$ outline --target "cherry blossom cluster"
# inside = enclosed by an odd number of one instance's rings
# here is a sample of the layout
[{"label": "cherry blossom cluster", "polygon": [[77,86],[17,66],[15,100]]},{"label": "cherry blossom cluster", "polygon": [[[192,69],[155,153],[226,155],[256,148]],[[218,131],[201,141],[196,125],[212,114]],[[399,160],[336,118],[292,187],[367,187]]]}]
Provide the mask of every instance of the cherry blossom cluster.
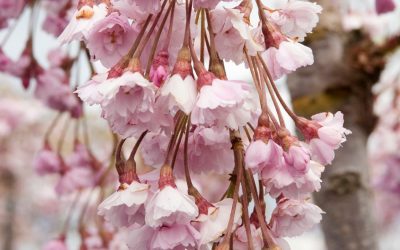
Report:
[{"label": "cherry blossom cluster", "polygon": [[400,157],[399,151],[400,147],[399,129],[400,122],[399,117],[400,107],[399,108],[400,69],[399,65],[400,59],[400,50],[398,49],[390,57],[386,64],[385,68],[381,74],[379,82],[374,86],[373,90],[376,97],[374,108],[374,112],[379,118],[378,123],[374,131],[371,135],[369,140],[369,152],[374,174],[373,175],[374,186],[378,192],[378,202],[385,205],[380,205],[380,209],[384,209],[382,221],[387,222],[399,213],[400,209],[399,197],[400,193],[400,167],[399,163]]},{"label": "cherry blossom cluster", "polygon": [[[58,1],[43,1],[48,11],[43,26],[44,31],[56,36],[60,44],[79,43],[78,53],[74,55],[57,50],[49,52],[50,65],[46,70],[34,59],[34,31],[30,29],[26,46],[19,60],[13,61],[4,53],[0,54],[2,71],[21,78],[24,88],[34,88],[34,95],[46,105],[61,113],[54,120],[45,136],[43,148],[38,154],[33,166],[40,175],[58,175],[56,192],[62,195],[98,189],[103,193],[111,188],[112,181],[107,180],[111,168],[100,162],[90,149],[88,140],[81,140],[79,136],[81,126],[86,134],[83,103],[100,107],[102,116],[107,122],[118,140],[114,152],[115,166],[118,177],[118,184],[114,191],[98,205],[98,214],[104,219],[93,232],[80,223],[83,249],[290,249],[284,238],[297,236],[314,227],[322,218],[323,210],[310,202],[311,194],[320,190],[322,171],[334,160],[335,152],[351,132],[343,127],[344,120],[341,112],[316,114],[309,119],[297,116],[288,106],[280,94],[275,80],[314,62],[312,50],[301,43],[317,24],[322,8],[315,3],[297,0],[279,1],[274,5],[269,5],[269,1],[253,0],[102,0]],[[73,151],[67,154],[62,150],[64,134],[55,148],[50,142],[52,132],[64,112],[76,125]],[[236,80],[225,72],[225,63],[230,62],[243,65],[252,77],[252,83]],[[91,79],[78,87],[81,54],[89,59]],[[46,249],[67,249],[64,230],[59,238],[46,244]],[[290,132],[285,123],[283,111],[291,117],[303,139]],[[20,1],[32,10],[32,23],[37,22],[34,10],[38,1]],[[266,197],[275,200],[271,216],[267,216]],[[124,154],[132,137],[135,141],[129,155]],[[107,70],[101,71],[92,65],[100,65]],[[142,164],[151,170],[144,173]],[[213,177],[219,180],[210,185]]]},{"label": "cherry blossom cluster", "polygon": [[341,12],[343,28],[348,31],[360,29],[367,33],[374,42],[379,43],[384,43],[387,39],[400,34],[400,25],[397,21],[400,17],[400,1],[396,0],[364,0],[366,1],[354,0],[345,1],[339,0],[335,0]]},{"label": "cherry blossom cluster", "polygon": [[372,182],[376,195],[376,203],[378,214],[379,223],[386,224],[392,221],[395,216],[398,216],[400,210],[399,193],[400,182],[399,153],[400,146],[399,141],[399,113],[398,100],[399,102],[400,53],[397,40],[400,35],[400,27],[397,21],[400,16],[400,1],[394,0],[377,0],[375,1],[343,1],[338,4],[342,11],[342,19],[344,28],[348,30],[355,30],[359,29],[365,32],[372,41],[383,48],[387,47],[389,49],[383,51],[387,53],[385,60],[383,60],[384,68],[381,73],[379,81],[375,84],[372,90],[376,98],[374,104],[374,113],[378,118],[377,124],[368,141],[368,152],[372,170]]}]

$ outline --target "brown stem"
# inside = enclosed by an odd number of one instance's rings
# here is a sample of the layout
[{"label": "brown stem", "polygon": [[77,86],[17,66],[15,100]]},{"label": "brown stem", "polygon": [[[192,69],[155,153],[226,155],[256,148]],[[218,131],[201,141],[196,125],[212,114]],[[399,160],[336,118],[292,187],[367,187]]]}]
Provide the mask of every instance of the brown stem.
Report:
[{"label": "brown stem", "polygon": [[191,119],[189,114],[189,118],[188,118],[186,131],[184,145],[184,163],[185,175],[188,188],[189,191],[192,187],[193,189],[193,184],[190,175],[188,159],[188,142],[190,130],[191,124]]},{"label": "brown stem", "polygon": [[73,212],[77,204],[80,197],[81,197],[82,191],[78,191],[78,193],[76,193],[72,203],[68,210],[66,218],[63,224],[61,234],[66,234],[68,230]]},{"label": "brown stem", "polygon": [[264,72],[269,80],[270,81],[266,81],[266,84],[270,84],[274,91],[278,99],[282,106],[289,115],[294,121],[297,121],[297,116],[287,105],[280,94],[272,77],[269,71],[267,66],[263,60],[259,53],[258,52],[257,56],[262,65],[263,70],[264,68]]},{"label": "brown stem", "polygon": [[215,42],[215,38],[212,26],[211,19],[210,15],[208,10],[205,10],[207,19],[207,23],[208,31],[210,38],[210,60],[212,61],[216,60],[215,61],[219,62],[219,58],[217,53],[216,50]]},{"label": "brown stem", "polygon": [[206,69],[204,65],[198,58],[194,49],[193,43],[191,40],[189,43],[189,47],[194,68],[197,75],[198,76],[200,76],[201,73],[206,71]]},{"label": "brown stem", "polygon": [[81,42],[81,48],[83,49],[86,56],[90,71],[91,75],[95,75],[96,71],[93,64],[92,63],[89,50],[87,48],[86,49],[84,44],[85,43]]},{"label": "brown stem", "polygon": [[267,227],[263,211],[262,210],[262,206],[258,196],[256,186],[253,178],[253,174],[249,168],[246,172],[246,177],[249,183],[250,190],[254,200],[256,213],[257,217],[258,220],[261,228],[263,239],[265,246],[272,248],[275,246],[274,240],[270,234],[268,227]]},{"label": "brown stem", "polygon": [[172,149],[173,149],[178,136],[181,129],[183,123],[185,119],[186,115],[181,115],[181,113],[179,113],[177,122],[175,126],[174,132],[171,137],[168,146],[167,151],[167,155],[165,160],[165,164],[169,164],[170,163],[171,153]]},{"label": "brown stem", "polygon": [[[256,57],[258,58],[252,58],[254,59],[254,63],[258,64],[259,68],[261,72],[258,73],[262,74],[262,78],[263,78],[265,82],[274,105],[276,111],[278,115],[279,121],[281,126],[286,127],[284,119],[278,102],[277,102],[275,94],[268,79],[266,76],[265,72],[261,71],[263,70],[263,67],[260,61],[260,57]],[[263,85],[261,81],[261,83],[264,88],[264,83]],[[256,61],[258,62],[255,62]]]},{"label": "brown stem", "polygon": [[87,117],[85,116],[83,116],[82,123],[83,123],[84,139],[85,144],[87,148],[91,151],[90,148],[90,144],[89,131],[87,121]]},{"label": "brown stem", "polygon": [[46,141],[48,141],[48,139],[54,129],[58,123],[62,115],[62,113],[58,113],[54,119],[52,121],[50,125],[45,134],[44,139]]},{"label": "brown stem", "polygon": [[250,143],[252,140],[252,138],[249,132],[247,127],[245,126],[243,126],[243,128]]},{"label": "brown stem", "polygon": [[185,31],[184,38],[183,47],[187,47],[189,46],[190,38],[190,23],[192,8],[192,0],[187,0],[185,1],[186,7],[186,20]]},{"label": "brown stem", "polygon": [[266,99],[265,92],[262,91],[261,86],[258,75],[256,72],[255,66],[253,63],[253,59],[252,61],[249,55],[248,55],[246,47],[244,49],[244,53],[246,57],[251,74],[254,81],[254,84],[258,93],[261,109],[264,112],[266,112],[267,108],[267,104]]},{"label": "brown stem", "polygon": [[184,120],[182,123],[180,128],[178,132],[179,134],[178,139],[176,144],[175,149],[172,160],[171,165],[172,168],[174,168],[178,152],[179,152],[180,144],[183,137],[184,130],[186,123],[186,122],[188,118],[186,117],[182,120]]},{"label": "brown stem", "polygon": [[106,178],[111,171],[112,171],[114,164],[116,164],[116,155],[118,144],[118,136],[115,134],[113,134],[113,146],[111,151],[110,158],[107,169],[104,172],[99,179],[98,184],[98,186],[102,187],[107,178]]},{"label": "brown stem", "polygon": [[138,139],[135,144],[128,159],[129,160],[134,160],[134,158],[139,147],[141,143],[145,137],[148,132],[148,130],[147,130],[143,132]]},{"label": "brown stem", "polygon": [[61,132],[61,133],[57,146],[57,152],[60,153],[61,153],[62,148],[65,140],[66,135],[68,131],[69,126],[71,119],[70,121],[70,117],[67,117],[67,120],[66,120]]},{"label": "brown stem", "polygon": [[173,0],[174,4],[173,8],[172,8],[170,17],[170,21],[168,29],[167,37],[165,43],[163,47],[164,50],[168,51],[168,50],[170,43],[172,35],[172,31],[174,20],[174,16],[176,0]]},{"label": "brown stem", "polygon": [[115,150],[115,164],[118,174],[120,174],[122,173],[124,169],[125,161],[124,157],[122,153],[122,147],[126,139],[121,139],[117,146]]},{"label": "brown stem", "polygon": [[253,131],[254,133],[255,129],[249,121],[247,124],[247,126],[249,126],[252,131]]},{"label": "brown stem", "polygon": [[248,200],[246,186],[245,178],[242,178],[241,183],[242,181],[242,190],[243,194],[242,199],[243,211],[243,215],[244,227],[245,225],[247,239],[248,247],[250,250],[254,250],[254,245],[252,235],[251,233],[250,220],[248,208]]},{"label": "brown stem", "polygon": [[122,60],[124,60],[128,61],[133,55],[137,49],[144,34],[151,20],[153,15],[151,13],[147,18],[137,37],[134,42],[134,43],[128,53]]},{"label": "brown stem", "polygon": [[[167,19],[169,15],[170,17],[171,23],[170,21],[169,33],[172,28],[171,26],[173,19],[174,15],[173,17],[175,2],[177,0],[173,0],[170,4],[168,9],[161,23],[156,35],[155,39],[153,43],[146,67],[146,74],[144,74],[148,77],[149,76],[152,63],[154,57],[159,41],[159,40]],[[140,54],[139,52],[139,56],[140,58]],[[168,14],[171,13],[171,15]]]},{"label": "brown stem", "polygon": [[96,189],[92,188],[91,188],[89,192],[88,197],[85,204],[84,205],[78,219],[79,223],[78,228],[80,229],[84,227],[84,223],[85,216],[87,213],[89,209],[89,206],[91,202],[92,197],[95,192],[93,191]]},{"label": "brown stem", "polygon": [[230,136],[231,142],[234,154],[235,166],[235,171],[237,174],[234,191],[233,198],[233,202],[232,206],[229,220],[228,225],[225,236],[221,244],[229,244],[232,236],[233,231],[232,233],[234,219],[239,196],[239,191],[241,180],[243,175],[244,155],[244,147],[239,133],[237,130],[233,131],[231,129]]},{"label": "brown stem", "polygon": [[[164,0],[163,5],[162,3],[161,9],[157,15],[150,29],[145,37],[140,43],[133,55],[133,58],[140,58],[142,51],[143,53],[144,48],[147,44],[150,38],[153,34],[155,28],[164,10],[167,0]],[[171,9],[172,5],[170,5],[165,15],[164,19],[166,19],[168,16],[169,12]],[[162,29],[162,27],[159,28]]]},{"label": "brown stem", "polygon": [[75,126],[74,129],[74,142],[78,140],[79,140],[79,132],[80,124],[80,120],[76,120]]},{"label": "brown stem", "polygon": [[201,20],[201,31],[200,48],[200,60],[204,65],[205,55],[205,40],[206,36],[205,21],[205,17],[204,10],[200,10]]}]

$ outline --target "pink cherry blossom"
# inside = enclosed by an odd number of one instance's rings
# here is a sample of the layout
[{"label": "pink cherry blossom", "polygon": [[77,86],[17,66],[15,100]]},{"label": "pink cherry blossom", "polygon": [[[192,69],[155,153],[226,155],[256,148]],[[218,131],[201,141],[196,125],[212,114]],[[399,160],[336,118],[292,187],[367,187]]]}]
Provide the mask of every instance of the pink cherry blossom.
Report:
[{"label": "pink cherry blossom", "polygon": [[156,230],[151,242],[151,249],[189,249],[193,250],[198,249],[197,244],[200,234],[190,223],[185,224],[180,224],[166,225],[161,227]]},{"label": "pink cherry blossom", "polygon": [[148,133],[142,142],[141,145],[140,151],[143,158],[144,163],[148,166],[150,166],[157,169],[161,168],[164,162],[169,141],[169,137],[164,133],[152,132],[154,133]]},{"label": "pink cherry blossom", "polygon": [[342,112],[338,112],[334,114],[330,113],[320,113],[312,116],[312,122],[308,121],[304,119],[300,120],[299,126],[306,139],[309,140],[310,149],[313,159],[323,164],[330,164],[334,158],[334,151],[340,147],[342,143],[346,141],[346,135],[351,134],[351,131],[343,127],[344,120]]},{"label": "pink cherry blossom", "polygon": [[61,158],[59,154],[53,151],[48,143],[45,143],[44,147],[37,154],[34,160],[33,165],[34,168],[36,172],[40,175],[52,174],[61,172],[63,168],[63,163]]},{"label": "pink cherry blossom", "polygon": [[134,225],[128,228],[127,231],[126,239],[125,240],[129,249],[151,249],[150,246],[152,239],[156,229],[153,228],[145,224],[146,225],[140,226],[138,225]]},{"label": "pink cherry blossom", "polygon": [[65,162],[66,166],[61,173],[61,176],[55,188],[56,192],[61,195],[71,193],[75,191],[91,187],[95,184],[97,177],[96,179],[95,171],[100,169],[97,169],[93,159],[85,145],[78,142],[76,142],[74,146],[74,150],[71,154],[67,156]]},{"label": "pink cherry blossom", "polygon": [[324,166],[314,161],[310,161],[307,172],[301,176],[293,176],[290,170],[287,165],[276,166],[273,168],[264,168],[261,174],[262,180],[265,187],[267,191],[272,197],[276,198],[280,196],[281,194],[288,198],[295,199],[304,198],[309,197],[310,193],[320,190],[321,186],[321,174],[324,170]]},{"label": "pink cherry blossom", "polygon": [[[233,155],[230,153],[231,144],[228,131],[222,129],[197,127],[189,137],[189,146],[188,150],[190,166],[190,170],[196,173],[215,173],[220,174],[232,172],[232,167],[234,163]],[[181,169],[183,175],[183,165]],[[178,167],[176,171],[180,171]]]},{"label": "pink cherry blossom", "polygon": [[74,146],[74,151],[64,159],[67,165],[74,168],[78,167],[83,168],[88,168],[88,169],[92,168],[92,163],[93,159],[88,149],[85,145],[78,141],[75,141]]},{"label": "pink cherry blossom", "polygon": [[[212,172],[218,174],[230,173],[232,171],[234,161],[231,152],[231,145],[228,131],[221,129],[197,127],[189,134],[188,143],[188,156],[190,164],[190,171],[197,174]],[[156,132],[148,134],[142,142],[141,152],[145,164],[154,168],[159,168],[163,165],[166,154],[169,138],[165,133],[158,133]],[[178,155],[175,165],[175,172],[179,177],[184,175],[183,155]],[[183,150],[183,145],[181,145],[181,150]],[[203,157],[207,155],[209,157]]]},{"label": "pink cherry blossom", "polygon": [[[171,31],[173,35],[170,39],[168,46],[169,62],[171,66],[176,63],[179,52],[182,48],[182,41],[184,40],[184,36],[186,19],[186,15],[185,4],[176,4],[174,11],[174,16],[172,29]],[[198,27],[195,23],[195,17],[196,16],[192,15],[190,21],[190,29],[192,38],[198,36]],[[162,35],[162,39],[167,42],[167,36],[169,28],[169,25],[165,25]],[[183,75],[182,77],[186,78]],[[176,73],[178,72],[173,72]]]},{"label": "pink cherry blossom", "polygon": [[50,65],[50,68],[62,68],[65,64],[69,64],[71,60],[71,58],[61,49],[53,49],[48,52],[47,57],[48,60]]},{"label": "pink cherry blossom", "polygon": [[[248,248],[248,241],[245,226],[243,225],[236,229],[233,240],[233,250],[247,250]],[[254,247],[254,249],[262,249],[263,245],[262,233],[260,228],[257,229],[254,225],[255,224],[250,224],[250,229],[252,238],[252,242]]]},{"label": "pink cherry blossom", "polygon": [[278,203],[272,214],[270,227],[276,236],[281,237],[291,237],[300,235],[312,228],[321,221],[322,217],[321,215],[323,212],[319,207],[313,204],[306,201],[302,201],[283,198]]},{"label": "pink cherry blossom", "polygon": [[309,163],[311,159],[311,154],[306,146],[302,145],[299,143],[298,145],[294,145],[290,146],[288,150],[283,153],[284,158],[285,160],[285,164],[286,164],[290,167],[290,171],[292,171],[292,173],[296,175],[297,174],[302,175],[306,173],[307,172]]},{"label": "pink cherry blossom", "polygon": [[211,20],[213,24],[214,33],[216,33],[215,38],[215,42],[216,48],[220,56],[225,59],[234,61],[236,64],[240,64],[244,59],[243,49],[245,45],[249,55],[256,55],[257,52],[263,50],[263,46],[257,42],[253,36],[253,33],[248,24],[244,20],[244,14],[237,9],[231,9],[225,8],[223,9],[217,9],[211,12]]},{"label": "pink cherry blossom", "polygon": [[146,130],[156,129],[160,125],[153,118],[154,109],[153,109],[155,98],[155,90],[154,85],[144,78],[142,74],[137,72],[133,73],[128,71],[118,78],[113,78],[100,82],[105,76],[99,76],[77,90],[78,95],[86,102],[90,104],[99,104],[102,108],[102,115],[109,123],[114,131],[124,137],[128,137],[134,135],[139,135]]},{"label": "pink cherry blossom", "polygon": [[13,67],[13,62],[4,52],[0,47],[0,71],[3,72],[8,72],[10,69],[10,67]]},{"label": "pink cherry blossom", "polygon": [[102,3],[93,7],[86,5],[83,6],[73,14],[71,20],[67,26],[58,38],[58,41],[62,44],[68,43],[74,40],[83,40],[87,39],[91,29],[92,29],[97,22],[105,18],[107,14],[107,8],[106,4]]},{"label": "pink cherry blossom", "polygon": [[150,74],[150,78],[153,83],[158,87],[159,87],[163,84],[167,77],[170,72],[168,61],[169,56],[167,51],[160,51],[154,60],[151,67]]},{"label": "pink cherry blossom", "polygon": [[281,166],[283,163],[283,149],[277,144],[272,140],[270,140],[266,143],[261,140],[258,140],[251,142],[246,151],[245,157],[246,167],[250,169],[255,173],[260,173],[264,168],[268,167]]},{"label": "pink cherry blossom", "polygon": [[142,12],[148,15],[149,14],[156,14],[160,9],[161,3],[160,5],[160,0],[114,0],[114,2],[124,2],[125,6],[126,6],[129,8],[137,8]]},{"label": "pink cherry blossom", "polygon": [[196,9],[200,8],[213,9],[219,4],[217,3],[224,2],[229,2],[238,1],[236,0],[194,0],[194,8]]},{"label": "pink cherry blossom", "polygon": [[136,35],[129,23],[128,18],[115,12],[114,12],[109,15],[95,24],[90,30],[87,40],[87,46],[93,60],[100,60],[103,65],[108,68],[114,66],[121,58],[127,54],[131,47]]},{"label": "pink cherry blossom", "polygon": [[158,227],[162,225],[172,225],[176,223],[183,224],[187,223],[197,217],[198,213],[198,209],[194,201],[194,198],[180,191],[176,188],[169,185],[167,185],[156,192],[146,205],[146,213],[145,218],[146,224],[152,227]]},{"label": "pink cherry blossom", "polygon": [[98,233],[98,232],[94,233],[89,233],[89,234],[84,236],[83,238],[83,242],[81,244],[81,249],[94,250],[107,250],[107,249],[104,245],[103,240]]},{"label": "pink cherry blossom", "polygon": [[68,250],[67,245],[66,245],[64,240],[57,239],[48,242],[43,246],[43,250]]},{"label": "pink cherry blossom", "polygon": [[78,95],[80,99],[89,105],[93,105],[102,103],[104,97],[103,96],[97,89],[99,85],[107,80],[108,73],[104,73],[102,74],[97,74],[92,77],[89,81],[82,85],[74,92],[78,94]]},{"label": "pink cherry blossom", "polygon": [[60,68],[52,68],[45,71],[37,77],[38,83],[35,90],[35,97],[42,101],[46,105],[51,108],[62,112],[66,111],[71,113],[72,116],[76,118],[82,116],[82,109],[81,104],[76,96],[72,92],[69,86],[68,81],[68,77],[65,72],[65,71]]},{"label": "pink cherry blossom", "polygon": [[59,12],[68,7],[72,0],[46,0],[44,1],[44,5],[46,9],[47,10],[48,10],[52,12]]},{"label": "pink cherry blossom", "polygon": [[198,240],[200,236],[199,232],[189,223],[179,224],[167,225],[155,228],[145,225],[141,227],[135,226],[128,229],[128,235],[127,244],[130,249],[146,249],[169,250],[175,250],[184,249],[193,250],[198,249]]},{"label": "pink cherry blossom", "polygon": [[34,59],[33,57],[32,46],[32,41],[28,39],[26,46],[21,55],[14,63],[12,63],[8,69],[8,73],[16,77],[20,78],[23,86],[26,89],[30,86],[31,80],[34,76],[35,77],[41,73],[43,69],[42,69]]},{"label": "pink cherry blossom", "polygon": [[23,8],[26,3],[25,0],[1,0],[0,3],[0,23],[3,27],[7,26],[7,21],[12,18],[15,18],[19,16]]},{"label": "pink cherry blossom", "polygon": [[376,10],[377,13],[380,14],[384,14],[393,11],[396,7],[396,5],[394,1],[392,0],[375,0]]},{"label": "pink cherry blossom", "polygon": [[78,167],[76,168],[72,168],[66,171],[61,177],[56,185],[55,189],[56,193],[60,195],[64,195],[72,193],[76,191],[84,189],[93,186],[95,181],[94,174],[92,170],[87,168],[82,168]]},{"label": "pink cherry blossom", "polygon": [[299,41],[303,41],[306,35],[311,32],[314,27],[315,27],[319,20],[318,14],[321,14],[322,8],[318,4],[305,1],[287,1],[284,6],[280,9],[274,11],[268,16],[273,23],[277,25],[282,33],[289,37],[293,39],[299,39]]},{"label": "pink cherry blossom", "polygon": [[160,89],[160,96],[158,96],[159,102],[166,103],[166,106],[171,114],[175,114],[176,111],[181,110],[188,115],[192,111],[197,94],[196,83],[192,75],[188,75],[184,78],[179,74],[173,74],[172,76],[168,77],[163,85]]},{"label": "pink cherry blossom", "polygon": [[318,122],[322,127],[318,131],[318,136],[327,143],[338,148],[340,144],[346,141],[345,135],[352,133],[343,127],[344,119],[343,120],[343,114],[339,111],[334,114],[330,113],[320,113],[311,117],[313,120]]},{"label": "pink cherry blossom", "polygon": [[[80,248],[90,250],[164,249],[177,250],[206,250],[232,242],[235,250],[248,249],[251,239],[255,250],[266,248],[286,250],[290,248],[283,237],[300,235],[321,221],[323,211],[309,202],[312,193],[321,190],[321,174],[334,157],[334,151],[342,145],[350,131],[343,127],[343,114],[320,113],[308,120],[290,112],[278,92],[265,87],[267,83],[315,62],[312,51],[301,43],[317,24],[322,7],[309,1],[282,0],[280,6],[263,6],[269,1],[252,1],[216,0],[175,1],[147,0],[43,0],[43,5],[32,5],[25,1],[0,0],[0,28],[5,27],[22,13],[31,13],[34,21],[39,7],[45,11],[42,29],[54,36],[59,34],[58,42],[62,44],[73,42],[66,51],[60,49],[48,51],[46,64],[39,58],[35,27],[29,27],[27,42],[19,59],[14,61],[0,49],[0,70],[20,78],[24,87],[32,90],[34,97],[48,107],[71,117],[75,131],[69,139],[54,132],[64,128],[57,119],[46,134],[45,144],[34,161],[34,168],[40,175],[53,174],[56,179],[55,193],[73,203],[63,233],[68,231],[77,208],[82,216],[79,221]],[[377,114],[385,113],[378,125],[382,127],[376,135],[395,136],[399,142],[382,146],[375,159],[380,167],[374,183],[376,187],[392,194],[400,193],[398,148],[400,143],[396,94],[387,95],[387,89],[399,88],[398,59],[391,62],[373,93],[379,94]],[[101,139],[82,119],[84,104],[97,105],[115,138],[102,149],[91,145]],[[304,137],[300,139],[292,134],[270,105],[263,105],[275,95]],[[0,118],[0,135],[7,135],[17,127],[22,113],[3,110],[5,123]],[[227,61],[246,66],[253,79],[247,82],[231,80],[230,70],[225,71]],[[249,197],[245,208],[243,194],[250,194],[248,178],[252,179],[268,198],[276,199],[276,207],[265,206],[265,198],[260,194]],[[63,236],[48,244],[50,250],[67,250]],[[80,72],[88,66],[91,79],[82,85]],[[98,205],[99,191],[115,190]],[[257,219],[258,203],[266,214],[264,220]],[[61,142],[54,152],[47,141]],[[241,162],[245,170],[242,181],[238,179]],[[377,23],[361,20],[376,30]],[[373,5],[369,11],[377,18]],[[79,197],[75,200],[69,199],[72,193]],[[243,211],[251,214],[248,222]],[[101,218],[94,219],[95,209]],[[9,42],[7,34],[2,45]],[[245,230],[250,222],[250,232]],[[118,177],[119,186],[114,188]],[[236,212],[231,214],[233,204]]]},{"label": "pink cherry blossom", "polygon": [[284,41],[279,44],[279,47],[271,47],[262,53],[262,58],[264,59],[273,79],[278,79],[284,75],[294,71],[298,68],[313,64],[314,60],[313,55],[311,49],[297,42],[289,41]]},{"label": "pink cherry blossom", "polygon": [[252,120],[258,113],[258,107],[253,96],[251,86],[245,82],[214,79],[210,85],[205,85],[201,87],[199,95],[192,112],[191,118],[193,124],[206,126],[227,127],[233,129],[237,129],[243,126]]},{"label": "pink cherry blossom", "polygon": [[[215,242],[225,233],[228,225],[231,210],[233,202],[233,199],[229,198],[226,198],[216,203],[212,204],[213,206],[208,208],[208,214],[200,214],[193,223],[200,233],[201,237],[199,241],[201,245],[210,243]],[[234,224],[233,231],[241,224],[242,207],[240,203],[237,203],[234,218]]]},{"label": "pink cherry blossom", "polygon": [[147,17],[148,15],[149,14],[139,8],[138,7],[135,0],[111,0],[111,1],[113,8],[117,10],[122,14],[129,18],[134,20],[139,23],[142,23]]},{"label": "pink cherry blossom", "polygon": [[117,191],[104,200],[98,207],[98,214],[104,216],[105,220],[117,227],[127,227],[135,223],[139,223],[143,221],[144,209],[144,204],[150,195],[149,192],[149,184],[143,184],[135,181],[130,184],[122,184],[118,191]]},{"label": "pink cherry blossom", "polygon": [[56,14],[48,13],[43,23],[43,30],[57,37],[58,36],[60,35],[68,24],[68,19],[67,21],[66,16],[61,16]]}]

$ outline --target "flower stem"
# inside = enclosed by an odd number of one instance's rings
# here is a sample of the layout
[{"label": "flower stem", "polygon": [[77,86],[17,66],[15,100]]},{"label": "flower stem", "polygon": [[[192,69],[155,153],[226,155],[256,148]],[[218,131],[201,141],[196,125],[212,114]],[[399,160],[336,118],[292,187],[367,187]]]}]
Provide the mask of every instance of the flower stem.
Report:
[{"label": "flower stem", "polygon": [[262,210],[262,206],[258,196],[256,186],[253,178],[253,174],[249,168],[247,171],[246,177],[249,183],[251,193],[254,199],[256,214],[257,214],[257,218],[259,222],[261,229],[265,246],[270,247],[275,246],[274,241],[269,232],[269,230],[266,224],[264,214]]},{"label": "flower stem", "polygon": [[61,234],[63,235],[67,233],[68,227],[69,227],[73,212],[82,194],[82,191],[78,191],[80,192],[76,193],[71,205],[68,210],[67,215],[62,228]]},{"label": "flower stem", "polygon": [[[176,0],[173,0],[170,4],[166,14],[165,15],[158,30],[153,43],[146,67],[146,71],[145,76],[149,77],[151,67],[152,63],[160,38],[162,32],[166,22],[166,21],[169,15],[170,17],[170,24],[168,33],[167,44],[169,43],[170,38],[171,34],[170,35],[172,28],[174,15],[175,3]],[[167,46],[166,49],[168,52],[168,45]],[[171,15],[168,14],[171,13]]]},{"label": "flower stem", "polygon": [[278,99],[282,106],[289,115],[294,121],[297,121],[297,116],[287,105],[280,94],[272,77],[265,63],[261,57],[259,53],[258,55],[259,61],[260,61],[264,70],[264,74],[266,74],[265,79],[269,78],[267,79],[270,81],[266,81],[266,84],[269,84],[272,88],[274,91]]},{"label": "flower stem", "polygon": [[189,118],[188,118],[186,131],[184,145],[184,164],[185,176],[187,184],[188,189],[189,191],[192,187],[193,189],[193,184],[190,175],[188,159],[188,142],[190,130],[191,124],[191,119],[189,114]]},{"label": "flower stem", "polygon": [[151,20],[153,15],[151,13],[147,18],[137,37],[135,40],[135,41],[128,53],[122,60],[124,60],[128,61],[133,55],[137,49],[144,34]]},{"label": "flower stem", "polygon": [[258,74],[256,74],[255,70],[255,66],[253,63],[253,62],[248,54],[247,49],[248,48],[244,47],[244,52],[252,77],[254,81],[254,84],[258,93],[261,109],[264,112],[266,112],[267,108],[267,104],[265,94],[266,93],[261,90],[261,85],[259,81]]},{"label": "flower stem", "polygon": [[188,120],[187,116],[184,118],[179,131],[177,132],[179,133],[173,156],[171,164],[171,167],[174,168],[177,156],[180,146],[181,141],[183,137],[184,129],[186,126],[187,118]]},{"label": "flower stem", "polygon": [[205,40],[206,36],[205,19],[205,13],[203,9],[200,10],[201,20],[201,27],[200,50],[200,60],[204,65],[205,55]]},{"label": "flower stem", "polygon": [[67,117],[67,120],[65,122],[61,132],[61,135],[58,142],[57,147],[57,152],[60,153],[61,153],[63,145],[64,145],[65,138],[68,131],[68,130],[70,123],[70,117]]},{"label": "flower stem", "polygon": [[48,141],[48,139],[53,131],[54,129],[57,125],[62,115],[62,113],[58,113],[54,119],[52,121],[44,136],[44,141]]},{"label": "flower stem", "polygon": [[[143,51],[149,40],[153,34],[155,28],[158,23],[159,20],[162,15],[163,11],[164,11],[167,0],[164,0],[163,4],[162,4],[160,12],[157,15],[154,21],[147,34],[141,42],[136,50],[133,55],[133,58],[135,58],[139,59]],[[171,3],[167,11],[166,12],[161,25],[158,30],[162,30],[166,20],[167,19],[173,5]]]},{"label": "flower stem", "polygon": [[250,250],[254,250],[253,238],[252,237],[250,223],[250,219],[249,215],[248,206],[249,202],[248,201],[248,197],[245,178],[242,178],[241,183],[242,181],[242,193],[243,191],[242,199],[243,215],[243,219],[246,232],[248,247]]},{"label": "flower stem", "polygon": [[148,130],[147,130],[143,132],[137,140],[134,146],[128,159],[129,160],[134,160],[134,158],[139,147],[141,143],[145,137],[148,132]]},{"label": "flower stem", "polygon": [[222,244],[229,244],[231,239],[232,235],[233,224],[239,197],[239,191],[241,180],[243,175],[244,157],[244,147],[239,133],[237,130],[233,131],[231,129],[230,136],[231,142],[234,154],[235,166],[235,171],[237,175],[234,191],[233,197],[233,201],[230,216],[226,233],[223,240],[222,239]]},{"label": "flower stem", "polygon": [[253,59],[257,61],[258,62],[256,62],[260,71],[259,71],[262,75],[267,87],[275,108],[276,112],[278,115],[279,121],[281,126],[286,127],[285,124],[285,122],[280,108],[275,95],[273,89],[272,89],[268,79],[263,71],[263,67],[260,61],[260,57],[258,57]]},{"label": "flower stem", "polygon": [[182,113],[178,113],[177,116],[177,121],[175,127],[174,132],[171,137],[168,146],[167,151],[167,155],[165,160],[165,164],[169,164],[171,159],[171,152],[174,147],[176,141],[183,124],[186,115]]}]

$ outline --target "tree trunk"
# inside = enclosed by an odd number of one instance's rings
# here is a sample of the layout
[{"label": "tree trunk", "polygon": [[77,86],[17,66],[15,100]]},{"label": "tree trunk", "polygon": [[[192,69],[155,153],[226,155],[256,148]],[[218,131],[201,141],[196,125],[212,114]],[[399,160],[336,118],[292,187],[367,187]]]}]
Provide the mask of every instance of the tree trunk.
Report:
[{"label": "tree trunk", "polygon": [[16,210],[15,177],[11,171],[6,168],[0,170],[0,182],[1,186],[0,188],[4,201],[4,208],[5,215],[2,222],[1,229],[2,235],[1,233],[2,239],[2,249],[6,250],[10,250],[14,249],[14,236],[15,214]]},{"label": "tree trunk", "polygon": [[370,88],[377,78],[378,73],[374,70],[367,72],[359,66],[363,63],[362,50],[364,38],[358,34],[352,33],[345,33],[340,30],[340,18],[337,11],[333,9],[329,1],[319,1],[324,8],[324,13],[321,19],[321,24],[307,43],[314,51],[315,62],[313,66],[302,69],[288,77],[289,88],[293,97],[293,104],[296,112],[306,117],[319,112],[328,111],[334,112],[340,110],[344,113],[345,121],[345,127],[352,131],[343,147],[336,151],[336,157],[332,165],[327,167],[322,177],[323,182],[321,191],[315,194],[315,201],[326,213],[323,217],[322,225],[328,250],[374,250],[378,249],[374,224],[373,199],[370,187],[366,145],[367,138],[374,122],[371,105],[372,98]]}]

